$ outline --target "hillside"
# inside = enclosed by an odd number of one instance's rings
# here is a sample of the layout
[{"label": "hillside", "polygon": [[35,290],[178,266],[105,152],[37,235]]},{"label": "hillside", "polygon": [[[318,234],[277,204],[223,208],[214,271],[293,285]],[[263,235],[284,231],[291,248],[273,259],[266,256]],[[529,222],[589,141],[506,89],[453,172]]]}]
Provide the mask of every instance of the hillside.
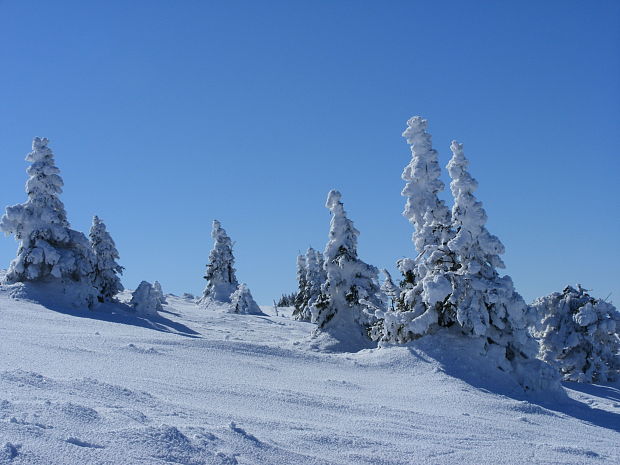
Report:
[{"label": "hillside", "polygon": [[566,395],[527,397],[511,379],[475,358],[476,348],[466,340],[446,336],[422,339],[404,346],[354,352],[323,352],[324,342],[311,339],[313,325],[294,321],[270,307],[262,307],[267,316],[236,315],[197,307],[193,302],[170,295],[162,317],[149,321],[130,316],[110,304],[93,312],[41,305],[28,300],[13,300],[5,287],[0,292],[0,465],[164,464],[349,464],[587,464],[620,463],[620,386],[565,384]]}]

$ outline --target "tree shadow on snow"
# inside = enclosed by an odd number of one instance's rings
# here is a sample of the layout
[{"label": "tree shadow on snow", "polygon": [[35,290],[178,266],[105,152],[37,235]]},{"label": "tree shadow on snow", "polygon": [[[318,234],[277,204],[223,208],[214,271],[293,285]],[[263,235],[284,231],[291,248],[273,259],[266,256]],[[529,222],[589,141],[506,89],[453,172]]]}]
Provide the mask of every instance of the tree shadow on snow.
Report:
[{"label": "tree shadow on snow", "polygon": [[120,302],[99,304],[95,309],[91,310],[84,308],[76,308],[69,305],[60,298],[57,299],[52,296],[46,296],[30,291],[29,295],[17,297],[16,299],[30,301],[41,305],[46,308],[55,312],[81,318],[86,318],[113,323],[130,325],[183,336],[193,338],[198,338],[201,334],[181,323],[173,321],[161,315],[145,317],[138,316],[128,304]]},{"label": "tree shadow on snow", "polygon": [[[460,379],[475,388],[482,391],[501,395],[523,403],[514,407],[515,415],[521,416],[525,413],[545,415],[569,416],[594,425],[620,432],[620,414],[594,407],[585,402],[573,399],[568,396],[565,390],[558,392],[550,391],[536,392],[526,391],[520,386],[512,375],[502,371],[478,356],[472,356],[472,352],[466,348],[459,349],[453,346],[451,350],[446,350],[445,346],[435,344],[430,337],[428,342],[410,344],[408,348],[412,355],[424,359],[420,354],[420,350],[440,363],[442,371],[452,377]],[[612,400],[620,400],[620,389],[611,386],[587,385],[576,383],[563,383],[565,387],[594,396]]]}]

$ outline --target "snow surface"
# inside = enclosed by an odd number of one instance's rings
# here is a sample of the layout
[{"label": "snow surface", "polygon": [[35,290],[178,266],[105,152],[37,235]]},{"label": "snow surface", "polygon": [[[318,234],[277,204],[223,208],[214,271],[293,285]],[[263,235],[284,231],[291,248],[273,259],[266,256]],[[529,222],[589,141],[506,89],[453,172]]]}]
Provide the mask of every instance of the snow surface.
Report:
[{"label": "snow surface", "polygon": [[[93,312],[55,305],[48,308],[32,301],[10,299],[7,288],[0,288],[0,464],[16,465],[253,464],[390,464],[620,464],[620,385],[587,385],[565,382],[567,396],[528,398],[513,380],[475,355],[481,350],[474,339],[454,338],[449,332],[407,344],[357,352],[319,352],[317,340],[310,337],[315,325],[290,319],[292,309],[262,308],[267,316],[229,314],[224,305],[206,310],[190,300],[169,295],[160,315],[147,320],[124,312],[121,305],[103,304]],[[126,291],[121,298],[127,302],[131,295]]]}]

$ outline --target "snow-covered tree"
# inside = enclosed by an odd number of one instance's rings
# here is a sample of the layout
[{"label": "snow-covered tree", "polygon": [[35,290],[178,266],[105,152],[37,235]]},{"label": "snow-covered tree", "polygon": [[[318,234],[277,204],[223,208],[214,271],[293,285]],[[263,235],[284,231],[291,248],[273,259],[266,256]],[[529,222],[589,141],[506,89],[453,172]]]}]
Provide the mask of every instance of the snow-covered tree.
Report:
[{"label": "snow-covered tree", "polygon": [[321,293],[322,284],[326,281],[326,274],[324,269],[323,254],[310,247],[304,256],[300,255],[298,258],[298,264],[297,275],[299,286],[299,290],[296,297],[296,308],[293,314],[296,319],[303,321],[311,321],[311,307],[318,299]]},{"label": "snow-covered tree", "polygon": [[231,308],[233,313],[244,314],[262,315],[264,314],[254,300],[250,291],[247,285],[242,283],[238,287],[231,297]]},{"label": "snow-covered tree", "polygon": [[579,284],[576,289],[570,286],[566,287],[563,292],[559,292],[537,299],[532,305],[541,320],[540,326],[535,332],[540,341],[539,357],[558,369],[565,380],[590,383],[615,381],[620,373],[620,314],[611,303],[591,297]]},{"label": "snow-covered tree", "polygon": [[317,323],[319,329],[340,328],[355,331],[356,326],[366,336],[369,327],[375,322],[374,312],[382,308],[383,300],[378,282],[378,269],[360,260],[357,253],[357,239],[359,232],[347,217],[343,205],[340,192],[333,190],[328,193],[326,206],[331,212],[329,239],[324,252],[326,279],[322,286],[321,294],[311,308],[312,321]]},{"label": "snow-covered tree", "polygon": [[204,303],[211,299],[220,302],[231,302],[231,296],[238,286],[238,282],[235,274],[233,250],[232,251],[233,244],[218,220],[213,221],[212,237],[214,241],[214,245],[209,256],[209,263],[206,269],[205,278],[208,283],[199,302]]},{"label": "snow-covered tree", "polygon": [[19,243],[17,257],[11,262],[6,277],[8,282],[56,282],[64,287],[71,287],[71,294],[76,296],[76,305],[94,305],[97,293],[91,282],[95,258],[87,238],[83,233],[71,229],[64,206],[59,197],[62,192],[63,182],[55,163],[52,151],[48,146],[48,139],[35,137],[32,144],[32,150],[25,159],[33,164],[27,169],[29,178],[26,184],[28,199],[25,203],[7,207],[6,212],[0,220],[0,229],[7,234],[14,234]]},{"label": "snow-covered tree", "polygon": [[409,120],[403,135],[411,146],[412,161],[404,168],[402,178],[407,182],[401,194],[407,199],[403,214],[414,227],[413,242],[418,254],[415,259],[407,258],[399,260],[397,264],[403,276],[400,286],[400,294],[396,299],[396,310],[379,315],[382,319],[380,331],[376,331],[375,335],[385,341],[404,342],[422,336],[438,325],[450,325],[444,314],[443,302],[450,290],[450,284],[446,276],[451,270],[455,269],[454,257],[446,245],[452,236],[450,210],[438,196],[445,186],[440,179],[441,169],[438,162],[437,151],[433,149],[431,136],[427,131],[427,121],[417,115]]},{"label": "snow-covered tree", "polygon": [[394,283],[391,274],[385,269],[381,270],[385,277],[384,281],[381,286],[382,291],[390,301],[390,309],[395,311],[395,305],[399,298],[400,292],[400,288]]},{"label": "snow-covered tree", "polygon": [[298,289],[295,297],[294,304],[293,318],[300,320],[306,319],[303,316],[303,312],[307,305],[307,285],[306,276],[307,272],[306,267],[306,257],[300,253],[297,257],[296,268],[296,273],[298,285]]},{"label": "snow-covered tree", "polygon": [[130,305],[137,314],[141,316],[157,316],[159,311],[163,310],[161,303],[153,286],[148,281],[142,281],[132,295]]},{"label": "snow-covered tree", "polygon": [[114,242],[107,230],[105,224],[95,215],[89,234],[90,244],[95,256],[94,272],[92,278],[94,286],[98,289],[99,293],[98,298],[100,302],[111,301],[115,295],[124,290],[119,277],[122,273],[124,268],[117,263],[119,255]]},{"label": "snow-covered tree", "polygon": [[156,280],[153,285],[153,287],[159,300],[161,304],[167,304],[167,301],[163,292],[161,284]]}]

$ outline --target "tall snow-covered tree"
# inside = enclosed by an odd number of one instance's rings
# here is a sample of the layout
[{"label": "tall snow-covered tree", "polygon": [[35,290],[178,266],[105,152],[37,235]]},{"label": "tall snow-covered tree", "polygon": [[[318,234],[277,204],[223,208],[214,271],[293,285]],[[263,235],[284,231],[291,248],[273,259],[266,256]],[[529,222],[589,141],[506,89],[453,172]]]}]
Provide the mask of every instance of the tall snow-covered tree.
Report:
[{"label": "tall snow-covered tree", "polygon": [[376,321],[374,313],[384,305],[378,282],[378,269],[358,259],[357,246],[358,231],[347,217],[341,198],[341,193],[333,189],[328,195],[326,206],[331,212],[329,239],[324,252],[326,279],[322,286],[321,294],[311,308],[312,321],[317,323],[319,329],[340,329],[352,332],[358,330],[366,336],[369,327]]},{"label": "tall snow-covered tree", "polygon": [[153,286],[148,281],[142,281],[132,295],[130,305],[137,314],[141,316],[157,316],[159,311],[163,310],[161,303]]},{"label": "tall snow-covered tree", "polygon": [[247,285],[243,283],[241,283],[231,297],[231,313],[243,314],[264,315],[255,301]]},{"label": "tall snow-covered tree", "polygon": [[88,304],[90,307],[96,300],[97,291],[92,285],[91,278],[94,268],[95,258],[87,238],[83,233],[71,229],[64,206],[59,196],[62,192],[63,182],[55,163],[52,151],[48,146],[48,139],[35,137],[32,144],[32,150],[25,159],[33,164],[27,169],[29,178],[26,184],[27,201],[21,204],[7,207],[6,212],[0,220],[0,229],[7,234],[14,234],[19,243],[17,256],[11,263],[7,272],[7,282],[46,282],[55,281],[65,286],[70,286],[76,298],[76,305]]},{"label": "tall snow-covered tree", "polygon": [[93,284],[99,291],[98,299],[100,302],[111,301],[115,295],[124,290],[119,277],[122,273],[124,268],[118,264],[119,254],[112,238],[108,232],[104,223],[95,215],[89,234],[90,244],[95,256],[94,272],[92,276]]},{"label": "tall snow-covered tree", "polygon": [[[504,247],[498,238],[488,232],[485,225],[487,217],[481,202],[476,199],[473,193],[477,187],[477,183],[468,172],[468,161],[464,155],[462,144],[453,141],[451,147],[453,155],[447,167],[451,178],[451,188],[455,201],[452,211],[453,227],[456,235],[448,242],[448,247],[455,254],[459,267],[451,276],[452,288],[448,301],[454,312],[454,319],[465,333],[484,338],[488,353],[493,354],[502,369],[517,371],[523,377],[530,376],[521,380],[524,385],[536,384],[533,368],[536,364],[526,362],[535,358],[538,346],[527,329],[530,323],[528,306],[516,291],[510,276],[500,276],[497,269],[505,267],[499,255],[504,252]],[[538,375],[552,378],[543,366],[537,366]]]},{"label": "tall snow-covered tree", "polygon": [[537,299],[532,305],[541,321],[539,327],[535,332],[540,341],[539,357],[558,369],[564,380],[590,383],[595,382],[609,382],[617,380],[620,373],[620,314],[611,303],[591,297],[579,284],[576,289],[570,286],[559,292]]},{"label": "tall snow-covered tree", "polygon": [[403,276],[400,295],[396,299],[396,311],[390,311],[383,315],[381,331],[374,333],[381,339],[394,342],[403,342],[420,337],[439,324],[448,325],[443,310],[443,301],[450,289],[450,284],[446,277],[447,273],[455,268],[454,258],[446,245],[452,236],[450,210],[438,196],[445,186],[440,179],[441,171],[438,161],[437,151],[433,149],[431,136],[427,131],[427,121],[417,115],[409,120],[403,135],[411,146],[412,161],[404,168],[402,178],[407,182],[401,194],[407,199],[403,214],[414,227],[413,242],[418,253],[415,259],[408,258],[399,260],[397,264]]},{"label": "tall snow-covered tree", "polygon": [[293,316],[295,319],[302,320],[304,319],[302,314],[307,305],[307,285],[306,276],[307,272],[306,267],[306,257],[300,253],[297,258],[296,267],[296,272],[298,287],[294,302],[294,307]]},{"label": "tall snow-covered tree", "polygon": [[207,285],[199,302],[205,303],[210,299],[220,302],[231,302],[231,296],[238,286],[238,282],[235,274],[233,249],[233,245],[232,241],[218,220],[213,221],[212,237],[214,241],[214,245],[209,256],[209,262],[206,269],[205,278],[207,281]]}]

